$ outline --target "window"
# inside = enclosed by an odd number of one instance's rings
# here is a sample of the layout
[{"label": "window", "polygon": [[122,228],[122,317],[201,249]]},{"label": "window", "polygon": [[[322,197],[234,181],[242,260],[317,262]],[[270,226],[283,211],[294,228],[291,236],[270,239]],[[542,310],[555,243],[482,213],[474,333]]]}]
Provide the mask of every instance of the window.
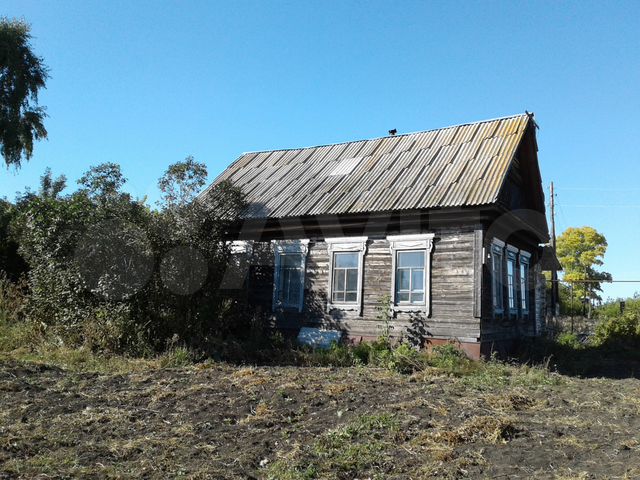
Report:
[{"label": "window", "polygon": [[387,237],[390,243],[393,267],[392,280],[392,294],[394,310],[399,311],[423,311],[429,314],[430,262],[430,254],[433,243],[433,234],[420,234],[418,235],[400,235]]},{"label": "window", "polygon": [[280,308],[289,309],[296,309],[301,312],[303,307],[304,283],[306,260],[308,249],[308,240],[297,240],[293,241],[274,241],[275,264],[274,273],[274,281],[273,310]]},{"label": "window", "polygon": [[280,259],[279,281],[278,290],[278,301],[282,306],[289,307],[297,307],[300,302],[300,286],[303,280],[302,259],[302,254],[292,253],[290,254],[283,254]]},{"label": "window", "polygon": [[424,304],[424,292],[425,288],[424,281],[425,250],[417,250],[415,251],[401,251],[397,252],[396,267],[396,280],[395,297],[397,303]]},{"label": "window", "polygon": [[329,289],[329,299],[327,305],[327,310],[337,309],[344,310],[354,310],[361,313],[362,303],[361,298],[364,255],[367,243],[367,237],[343,237],[339,238],[326,238],[330,262]]},{"label": "window", "polygon": [[334,263],[332,293],[332,303],[355,303],[357,300],[358,274],[358,253],[334,253],[333,265]]},{"label": "window", "polygon": [[504,243],[494,238],[491,251],[492,265],[492,289],[494,313],[501,313],[504,307],[503,298],[503,253]]},{"label": "window", "polygon": [[521,298],[521,307],[523,314],[527,314],[529,311],[529,278],[530,258],[530,254],[524,251],[520,251],[520,268],[519,270]]},{"label": "window", "polygon": [[508,303],[509,309],[511,313],[518,313],[518,296],[517,298],[518,283],[517,256],[518,250],[510,245],[507,245],[507,281]]}]

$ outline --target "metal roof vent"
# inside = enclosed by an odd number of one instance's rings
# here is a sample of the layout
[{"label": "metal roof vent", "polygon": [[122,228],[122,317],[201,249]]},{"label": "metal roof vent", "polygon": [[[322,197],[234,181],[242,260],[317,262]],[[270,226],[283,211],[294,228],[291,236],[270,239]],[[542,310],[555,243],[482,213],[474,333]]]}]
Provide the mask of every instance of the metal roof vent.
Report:
[{"label": "metal roof vent", "polygon": [[331,171],[330,176],[337,176],[350,174],[356,167],[362,159],[362,157],[356,157],[352,158],[348,158],[340,160],[335,168]]}]

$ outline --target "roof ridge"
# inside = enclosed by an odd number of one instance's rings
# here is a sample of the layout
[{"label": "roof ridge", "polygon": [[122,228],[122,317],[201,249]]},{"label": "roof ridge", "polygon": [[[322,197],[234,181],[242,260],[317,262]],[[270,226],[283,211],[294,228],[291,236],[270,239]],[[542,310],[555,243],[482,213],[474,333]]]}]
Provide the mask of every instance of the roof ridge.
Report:
[{"label": "roof ridge", "polygon": [[396,138],[448,129],[471,125],[486,123],[518,117],[530,116],[530,114],[526,112],[525,113],[509,115],[488,119],[472,122],[468,122],[425,130],[421,130],[395,135],[391,135],[355,140],[324,144],[290,148],[270,149],[242,152],[239,157],[250,154],[257,154],[271,152],[284,152],[298,150],[315,149],[319,148],[336,146],[346,144],[371,141],[380,140],[387,138]]}]

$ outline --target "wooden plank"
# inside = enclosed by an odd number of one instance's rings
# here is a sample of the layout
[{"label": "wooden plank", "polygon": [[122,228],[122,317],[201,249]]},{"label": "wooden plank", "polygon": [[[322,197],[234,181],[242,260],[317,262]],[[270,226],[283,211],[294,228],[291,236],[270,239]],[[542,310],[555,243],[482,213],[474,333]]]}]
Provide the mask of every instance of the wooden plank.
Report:
[{"label": "wooden plank", "polygon": [[[455,337],[473,338],[480,335],[480,321],[476,315],[475,299],[477,294],[476,273],[478,259],[474,250],[477,240],[475,231],[467,227],[456,229],[449,227],[445,230],[435,231],[431,276],[431,316],[425,319],[430,333],[440,338]],[[330,316],[326,311],[326,300],[329,284],[329,256],[326,243],[322,241],[314,241],[310,245],[305,282],[305,310],[303,316],[291,316],[279,323],[290,326],[302,322],[317,324],[325,324],[344,329],[354,335],[374,337],[379,335],[382,322],[377,318],[379,313],[376,309],[382,297],[391,294],[392,258],[386,239],[370,240],[364,260],[363,285],[363,311],[361,316],[356,312],[334,312]],[[269,308],[273,286],[264,282],[256,286],[261,292],[252,292],[251,297],[265,303],[265,308]],[[409,324],[410,315],[399,312],[391,324],[395,326],[396,333],[404,331]],[[265,258],[270,255],[266,251]]]},{"label": "wooden plank", "polygon": [[480,228],[474,231],[474,245],[473,249],[474,257],[474,277],[473,281],[474,291],[474,315],[476,318],[480,318],[482,314],[482,267],[484,259],[483,256],[483,232]]}]

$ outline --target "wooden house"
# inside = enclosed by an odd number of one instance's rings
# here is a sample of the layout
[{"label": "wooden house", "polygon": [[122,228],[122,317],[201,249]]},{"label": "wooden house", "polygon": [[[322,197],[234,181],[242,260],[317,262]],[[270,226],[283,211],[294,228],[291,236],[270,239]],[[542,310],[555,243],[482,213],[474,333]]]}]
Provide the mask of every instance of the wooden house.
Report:
[{"label": "wooden house", "polygon": [[250,303],[272,313],[276,327],[296,333],[304,325],[340,331],[355,341],[375,339],[388,323],[392,336],[406,337],[420,330],[428,346],[453,341],[475,358],[525,337],[539,335],[543,329],[544,278],[541,274],[542,245],[549,242],[543,191],[537,156],[536,123],[529,113],[416,133],[316,147],[248,153],[241,155],[213,183],[229,180],[245,192],[249,206],[232,234],[234,250],[249,266],[244,288]]}]

